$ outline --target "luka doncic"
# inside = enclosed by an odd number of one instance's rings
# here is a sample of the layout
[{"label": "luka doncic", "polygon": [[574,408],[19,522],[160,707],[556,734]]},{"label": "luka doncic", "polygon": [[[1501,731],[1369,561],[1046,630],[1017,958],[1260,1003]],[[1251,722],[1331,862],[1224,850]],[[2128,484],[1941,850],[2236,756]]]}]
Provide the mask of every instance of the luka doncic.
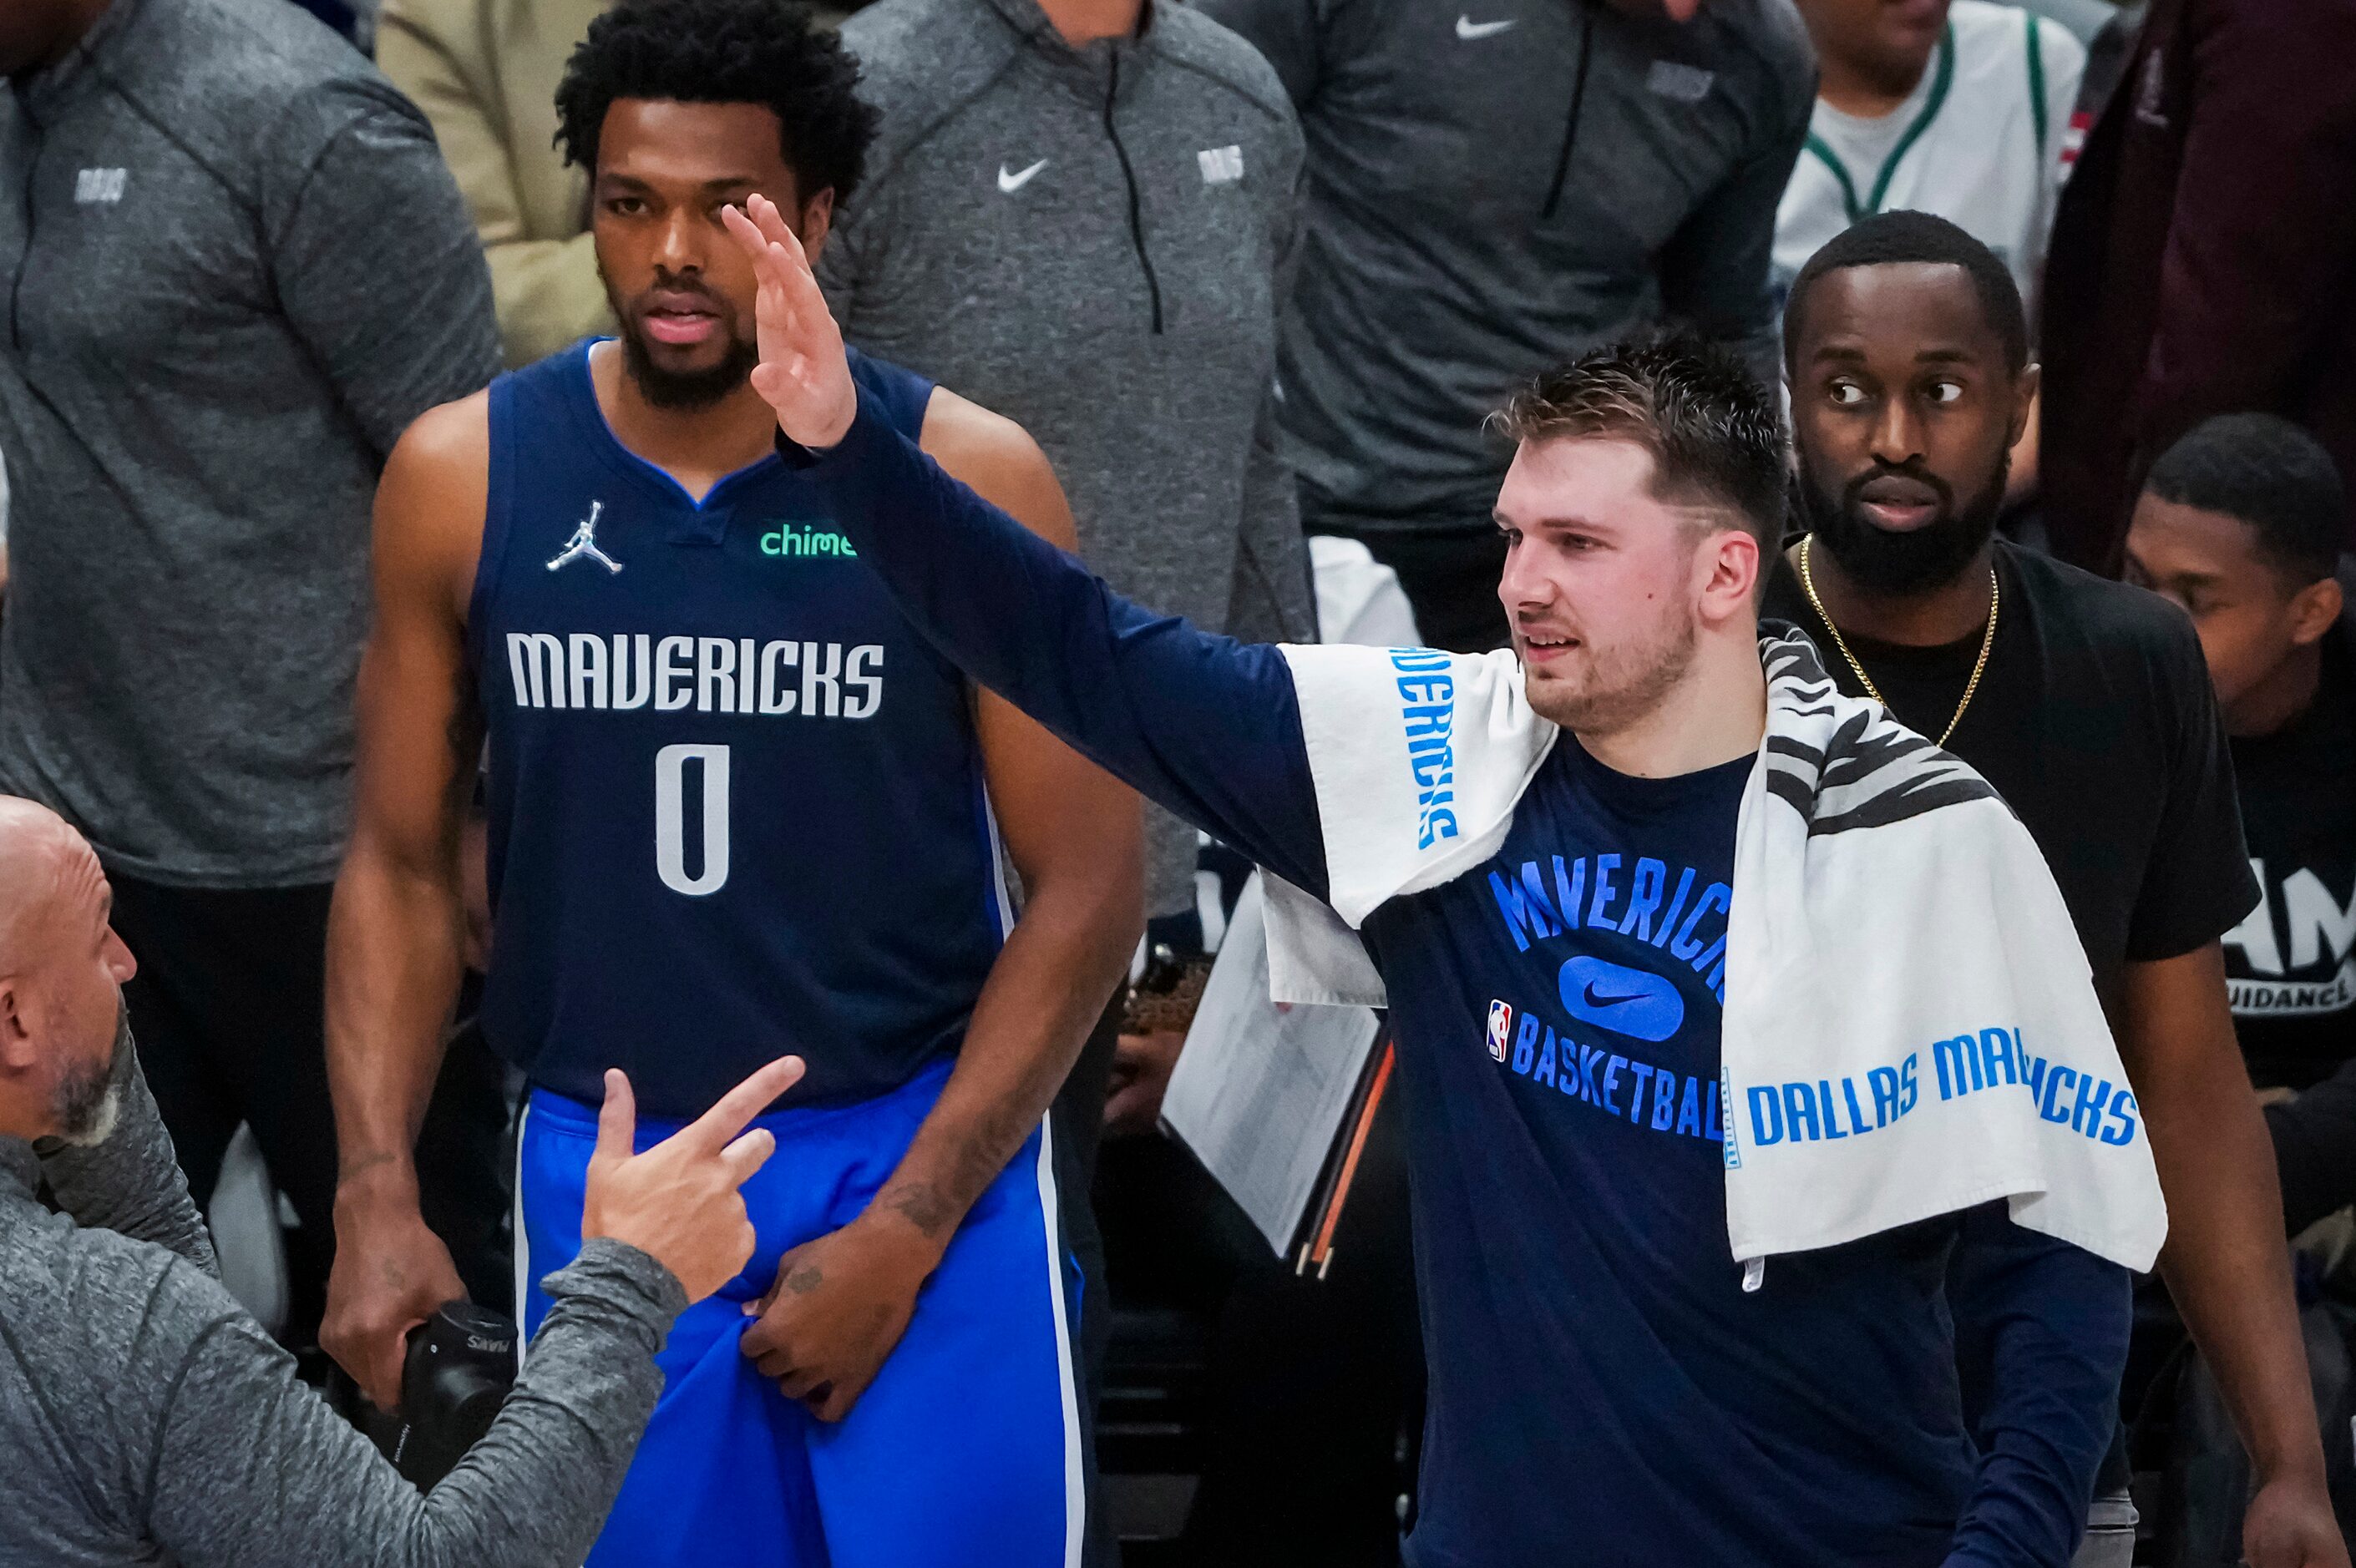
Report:
[{"label": "luka doncic", "polygon": [[[395,1400],[402,1334],[460,1287],[418,1208],[411,1150],[461,974],[461,829],[483,754],[492,929],[481,1020],[494,1046],[530,1080],[519,1149],[518,1294],[530,1328],[548,1307],[534,1283],[573,1255],[603,1070],[619,1065],[637,1086],[642,1145],[699,1114],[752,1068],[790,1051],[809,1064],[804,1083],[766,1119],[778,1153],[744,1191],[760,1238],[746,1273],[679,1320],[659,1357],[667,1386],[591,1563],[797,1568],[1077,1562],[1085,1490],[1074,1354],[1076,1301],[1043,1113],[1132,951],[1141,911],[1135,800],[1008,707],[972,689],[905,621],[773,447],[775,416],[752,389],[754,273],[719,217],[756,192],[775,199],[813,250],[856,180],[870,124],[840,47],[774,0],[628,0],[594,24],[558,94],[562,142],[592,177],[593,243],[622,332],[560,353],[418,421],[389,460],[377,508],[375,626],[363,663],[356,836],[336,893],[329,965],[330,1058],[342,1167],[327,1345],[379,1403]],[[861,382],[943,466],[1068,547],[1072,526],[1045,461],[1021,430],[892,365],[861,359]],[[1009,868],[1026,894],[1019,922],[1009,909]]]}]

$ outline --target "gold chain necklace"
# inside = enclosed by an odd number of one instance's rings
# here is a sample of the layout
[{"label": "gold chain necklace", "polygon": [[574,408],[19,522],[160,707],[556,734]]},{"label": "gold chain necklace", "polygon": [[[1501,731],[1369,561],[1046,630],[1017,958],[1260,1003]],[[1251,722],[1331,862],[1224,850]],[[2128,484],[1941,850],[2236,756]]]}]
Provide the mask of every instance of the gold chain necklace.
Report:
[{"label": "gold chain necklace", "polygon": [[[1837,647],[1867,693],[1889,711],[1891,707],[1875,685],[1825,609],[1813,580],[1811,559],[1813,534],[1803,539],[1799,551],[1800,576],[1809,601]],[[1989,615],[1978,654],[1965,688],[1951,720],[1935,744],[1944,750],[1971,703],[1987,666],[1996,632],[2000,598],[2000,581],[1991,566],[1991,600]]]}]

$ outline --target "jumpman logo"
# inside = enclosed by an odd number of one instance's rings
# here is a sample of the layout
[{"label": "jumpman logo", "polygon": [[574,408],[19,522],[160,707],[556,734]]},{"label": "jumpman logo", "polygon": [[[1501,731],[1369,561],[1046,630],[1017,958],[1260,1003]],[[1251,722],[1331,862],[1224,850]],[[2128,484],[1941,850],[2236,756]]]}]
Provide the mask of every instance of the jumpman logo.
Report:
[{"label": "jumpman logo", "polygon": [[605,566],[610,573],[620,573],[623,566],[602,550],[594,542],[594,528],[602,508],[602,501],[593,501],[591,515],[580,523],[559,554],[546,563],[547,571],[555,571],[576,559],[584,558],[593,560]]}]

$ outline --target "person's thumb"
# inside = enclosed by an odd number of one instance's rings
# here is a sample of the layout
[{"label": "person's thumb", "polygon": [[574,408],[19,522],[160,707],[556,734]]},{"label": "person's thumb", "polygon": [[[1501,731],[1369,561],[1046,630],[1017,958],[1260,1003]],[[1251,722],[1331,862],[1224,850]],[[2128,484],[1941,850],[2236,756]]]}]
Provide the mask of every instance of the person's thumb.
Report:
[{"label": "person's thumb", "polygon": [[600,1113],[597,1139],[590,1162],[592,1171],[609,1169],[632,1157],[635,1135],[635,1100],[627,1076],[619,1069],[609,1069],[605,1075],[605,1094]]}]

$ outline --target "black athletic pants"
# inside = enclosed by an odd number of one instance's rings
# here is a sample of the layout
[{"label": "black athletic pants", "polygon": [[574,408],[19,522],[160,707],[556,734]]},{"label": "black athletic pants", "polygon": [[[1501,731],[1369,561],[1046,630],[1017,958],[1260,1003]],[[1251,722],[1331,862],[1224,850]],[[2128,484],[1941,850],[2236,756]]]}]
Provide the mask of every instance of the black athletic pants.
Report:
[{"label": "black athletic pants", "polygon": [[[254,890],[172,888],[115,874],[113,923],[140,965],[124,994],[143,1066],[198,1205],[209,1208],[228,1145],[241,1122],[251,1125],[273,1180],[299,1221],[284,1232],[290,1306],[284,1340],[297,1349],[315,1344],[333,1244],[336,1147],[324,1058],[324,956],[330,885]],[[440,1080],[417,1154],[423,1207],[451,1248],[463,1280],[478,1302],[507,1307],[513,1290],[504,1232],[511,1183],[503,1072],[477,1037],[461,1035]]]},{"label": "black athletic pants", "polygon": [[1098,1192],[1114,1292],[1142,1318],[1170,1307],[1208,1325],[1199,1426],[1191,1435],[1201,1477],[1174,1562],[1211,1568],[1381,1568],[1399,1563],[1400,1496],[1412,1493],[1419,1445],[1425,1375],[1413,1268],[1401,1101],[1395,1089],[1378,1111],[1337,1233],[1328,1277],[1296,1275],[1291,1260],[1277,1258],[1246,1215],[1180,1145],[1163,1136],[1124,1136],[1107,1145]]}]

